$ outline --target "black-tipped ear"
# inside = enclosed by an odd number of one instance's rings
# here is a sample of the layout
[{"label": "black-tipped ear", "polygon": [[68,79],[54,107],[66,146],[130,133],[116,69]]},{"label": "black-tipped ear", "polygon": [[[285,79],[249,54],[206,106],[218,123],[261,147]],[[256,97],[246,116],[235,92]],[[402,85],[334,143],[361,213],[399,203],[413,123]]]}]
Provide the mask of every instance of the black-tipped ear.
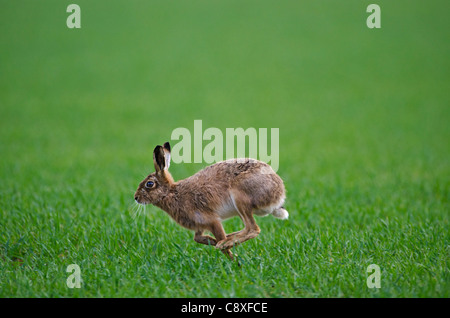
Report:
[{"label": "black-tipped ear", "polygon": [[170,165],[171,155],[170,150],[170,146],[169,142],[165,142],[163,147],[165,159],[165,169],[168,170]]},{"label": "black-tipped ear", "polygon": [[162,146],[159,145],[155,147],[153,154],[153,159],[154,163],[155,171],[158,172],[162,171],[165,167],[165,161],[164,150]]},{"label": "black-tipped ear", "polygon": [[165,142],[163,146],[165,150],[167,150],[170,154],[171,148],[169,142]]}]

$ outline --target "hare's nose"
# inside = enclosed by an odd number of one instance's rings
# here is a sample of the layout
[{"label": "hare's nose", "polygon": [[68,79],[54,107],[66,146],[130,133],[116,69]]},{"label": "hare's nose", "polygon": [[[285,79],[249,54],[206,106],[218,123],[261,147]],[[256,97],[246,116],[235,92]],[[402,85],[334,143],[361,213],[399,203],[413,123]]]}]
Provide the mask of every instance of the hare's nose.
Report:
[{"label": "hare's nose", "polygon": [[134,198],[136,202],[138,199],[138,197],[136,196]]}]

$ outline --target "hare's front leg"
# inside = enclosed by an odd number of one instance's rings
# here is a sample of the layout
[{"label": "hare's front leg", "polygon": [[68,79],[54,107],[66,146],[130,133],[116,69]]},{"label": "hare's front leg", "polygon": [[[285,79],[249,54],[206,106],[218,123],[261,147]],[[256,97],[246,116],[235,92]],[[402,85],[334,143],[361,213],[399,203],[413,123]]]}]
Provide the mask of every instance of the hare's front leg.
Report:
[{"label": "hare's front leg", "polygon": [[[217,221],[211,225],[210,231],[215,237],[217,241],[216,240],[216,244],[217,246],[217,242],[225,240],[227,236],[226,235],[225,231],[222,225],[219,221]],[[234,255],[233,254],[230,250],[230,248],[221,248],[221,251],[232,260],[234,259]]]},{"label": "hare's front leg", "polygon": [[203,235],[204,230],[198,230],[200,231],[196,231],[194,237],[194,241],[198,243],[208,245],[215,246],[217,242],[217,240],[212,237],[207,235]]}]

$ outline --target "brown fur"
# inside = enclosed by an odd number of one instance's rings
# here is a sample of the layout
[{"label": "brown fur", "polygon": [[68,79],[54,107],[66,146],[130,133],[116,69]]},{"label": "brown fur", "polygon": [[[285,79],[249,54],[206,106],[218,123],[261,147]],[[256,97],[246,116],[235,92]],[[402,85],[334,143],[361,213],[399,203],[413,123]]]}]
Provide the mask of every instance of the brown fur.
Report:
[{"label": "brown fur", "polygon": [[[170,146],[167,141],[163,146],[156,146],[153,156],[155,172],[146,177],[140,184],[135,194],[135,200],[141,204],[153,204],[166,212],[180,225],[195,232],[194,239],[197,243],[216,246],[232,259],[233,255],[230,250],[234,245],[239,244],[258,235],[260,230],[252,214],[261,215],[271,214],[280,218],[287,218],[288,212],[282,207],[285,196],[285,191],[282,179],[266,163],[253,159],[233,159],[220,162],[207,167],[189,178],[175,182],[168,170],[170,162]],[[244,221],[244,230],[226,235],[221,222],[225,219],[237,215]],[[149,180],[155,183],[150,189],[146,186]],[[215,238],[202,234],[206,231],[211,232]]]}]

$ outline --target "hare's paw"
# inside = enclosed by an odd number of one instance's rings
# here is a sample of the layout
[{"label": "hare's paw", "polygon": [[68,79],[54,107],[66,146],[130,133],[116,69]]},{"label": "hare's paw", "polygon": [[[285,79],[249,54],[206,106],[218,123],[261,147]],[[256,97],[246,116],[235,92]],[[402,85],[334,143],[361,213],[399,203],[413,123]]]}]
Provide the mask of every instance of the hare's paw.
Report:
[{"label": "hare's paw", "polygon": [[216,243],[216,248],[223,250],[229,249],[232,248],[240,243],[238,240],[234,240],[231,238],[227,238],[225,239],[220,241]]},{"label": "hare's paw", "polygon": [[215,246],[215,248],[222,250],[224,250],[224,248],[222,248],[222,246],[226,241],[226,239],[224,239],[219,241],[218,241]]}]

